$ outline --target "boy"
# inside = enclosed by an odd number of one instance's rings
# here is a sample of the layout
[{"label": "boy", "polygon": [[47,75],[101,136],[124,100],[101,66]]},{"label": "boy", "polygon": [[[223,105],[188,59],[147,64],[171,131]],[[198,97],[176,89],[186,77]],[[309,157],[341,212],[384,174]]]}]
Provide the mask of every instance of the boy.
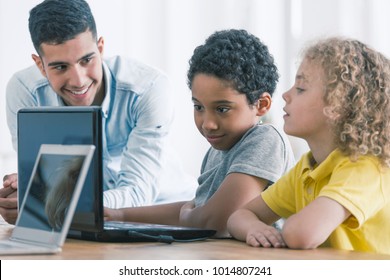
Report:
[{"label": "boy", "polygon": [[[285,102],[284,129],[286,133],[306,140],[311,151],[304,155],[296,166],[271,187],[231,216],[228,223],[229,230],[235,238],[246,241],[250,246],[277,247],[285,247],[300,249],[310,249],[318,247],[330,247],[345,250],[354,250],[390,254],[390,119],[390,61],[380,53],[357,40],[338,38],[329,38],[317,42],[306,49],[292,88],[282,95]],[[281,232],[275,230],[269,224],[282,217],[286,219]]]},{"label": "boy", "polygon": [[194,105],[194,117],[197,128],[212,146],[204,158],[198,180],[199,186],[194,200],[154,206],[119,209],[116,210],[105,208],[106,220],[118,220],[179,225],[213,229],[217,231],[216,237],[227,237],[226,221],[231,213],[255,197],[275,181],[294,164],[292,150],[286,138],[273,125],[261,124],[260,119],[269,111],[272,101],[271,97],[275,89],[278,78],[277,69],[267,47],[256,37],[243,30],[226,30],[212,34],[203,45],[196,48],[189,63],[188,84],[192,92],[192,98]]}]

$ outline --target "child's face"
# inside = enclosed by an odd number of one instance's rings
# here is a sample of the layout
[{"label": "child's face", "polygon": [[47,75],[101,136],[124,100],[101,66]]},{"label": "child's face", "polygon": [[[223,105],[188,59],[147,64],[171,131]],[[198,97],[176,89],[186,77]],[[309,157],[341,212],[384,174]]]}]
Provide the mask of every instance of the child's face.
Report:
[{"label": "child's face", "polygon": [[228,150],[234,146],[241,138],[247,130],[254,126],[259,120],[259,115],[257,107],[249,105],[245,95],[228,86],[221,80],[214,77],[203,74],[197,74],[194,78],[192,85],[192,98],[194,105],[194,117],[197,128],[200,132],[215,149],[222,150]]},{"label": "child's face", "polygon": [[90,30],[80,34],[76,37],[61,44],[54,45],[43,43],[41,45],[42,53],[41,57],[33,55],[34,60],[41,72],[49,81],[52,88],[64,101],[67,105],[78,106],[88,106],[92,105],[96,98],[102,99],[104,93],[104,89],[102,85],[103,74],[102,69],[102,57],[104,41],[101,37],[98,42],[94,39]]},{"label": "child's face", "polygon": [[325,87],[323,82],[324,74],[322,68],[313,63],[309,60],[305,59],[301,64],[296,74],[295,83],[292,88],[283,94],[283,98],[286,103],[284,109],[285,113],[284,118],[284,130],[287,134],[305,139],[310,144],[311,141],[315,141],[318,143],[329,140],[330,135],[329,123],[323,111],[325,104],[323,100]]}]

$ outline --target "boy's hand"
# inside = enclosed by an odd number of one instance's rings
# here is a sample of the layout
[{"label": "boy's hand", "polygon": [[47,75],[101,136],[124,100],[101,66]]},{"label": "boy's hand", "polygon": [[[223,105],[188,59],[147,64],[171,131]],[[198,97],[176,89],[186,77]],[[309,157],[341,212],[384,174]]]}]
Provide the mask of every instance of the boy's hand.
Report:
[{"label": "boy's hand", "polygon": [[187,202],[181,207],[179,217],[179,219],[181,223],[186,224],[191,220],[191,215],[192,211],[195,207],[195,202],[192,200]]},{"label": "boy's hand", "polygon": [[123,214],[121,209],[113,209],[105,207],[104,208],[104,220],[107,221],[123,221]]},{"label": "boy's hand", "polygon": [[286,245],[284,241],[280,232],[275,228],[274,227],[263,224],[258,224],[252,229],[248,232],[246,239],[246,243],[251,246],[256,247],[262,246],[263,247],[267,248],[271,247],[280,248],[286,247]]}]

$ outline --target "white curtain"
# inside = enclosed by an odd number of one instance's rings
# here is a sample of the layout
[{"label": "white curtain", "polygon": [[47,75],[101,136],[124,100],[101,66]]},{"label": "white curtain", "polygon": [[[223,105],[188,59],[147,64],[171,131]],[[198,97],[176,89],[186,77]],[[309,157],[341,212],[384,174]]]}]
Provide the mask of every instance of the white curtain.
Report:
[{"label": "white curtain", "polygon": [[[133,57],[162,69],[170,77],[176,102],[176,119],[174,124],[172,140],[179,151],[186,169],[196,177],[199,173],[200,164],[204,154],[209,145],[199,134],[193,122],[193,108],[189,91],[186,84],[186,73],[189,59],[195,47],[202,43],[212,33],[217,30],[232,28],[243,28],[254,34],[267,44],[276,61],[281,74],[280,82],[276,91],[270,120],[280,127],[282,126],[282,103],[281,94],[292,85],[297,65],[297,54],[306,41],[324,36],[339,35],[357,38],[390,57],[390,38],[388,34],[390,1],[383,0],[220,0],[89,0],[97,25],[99,36],[105,37],[105,57],[119,54]],[[30,39],[27,26],[29,10],[41,1],[37,0],[14,1],[10,0],[0,0],[0,175],[11,172],[16,172],[16,155],[12,148],[5,118],[5,91],[6,83],[14,72],[31,64],[31,55],[34,51]],[[307,148],[302,141],[294,138],[290,138],[298,158]]]}]

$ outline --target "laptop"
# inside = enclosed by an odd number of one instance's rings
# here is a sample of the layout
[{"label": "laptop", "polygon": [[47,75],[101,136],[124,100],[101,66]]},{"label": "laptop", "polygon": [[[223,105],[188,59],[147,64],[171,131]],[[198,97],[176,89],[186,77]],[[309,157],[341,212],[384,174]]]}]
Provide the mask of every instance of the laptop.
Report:
[{"label": "laptop", "polygon": [[28,182],[34,163],[37,154],[41,144],[55,144],[70,145],[74,144],[93,145],[96,147],[94,153],[85,182],[85,186],[82,191],[70,229],[85,231],[94,231],[103,226],[99,218],[103,213],[103,209],[98,206],[102,204],[103,181],[102,162],[102,119],[101,108],[97,106],[91,107],[73,107],[50,107],[28,108],[22,109],[18,111],[17,120],[18,125],[17,129],[18,137],[17,151],[18,167],[18,201],[21,206]]},{"label": "laptop", "polygon": [[81,191],[83,187],[95,147],[91,145],[72,145],[68,146],[60,145],[41,145],[25,192],[24,197],[15,226],[9,239],[0,241],[0,255],[33,254],[52,254],[60,252],[65,240]]},{"label": "laptop", "polygon": [[[60,144],[88,144],[96,147],[83,189],[69,230],[68,237],[79,239],[106,242],[124,242],[157,241],[165,242],[176,241],[188,241],[205,239],[214,235],[215,230],[139,223],[105,222],[103,210],[103,169],[102,165],[103,145],[102,135],[103,131],[101,107],[95,106],[69,106],[67,107],[46,107],[26,108],[18,111],[18,179],[21,185],[26,181],[27,174],[31,172],[32,164],[41,143]],[[19,187],[19,203],[23,197],[24,189]]]}]

